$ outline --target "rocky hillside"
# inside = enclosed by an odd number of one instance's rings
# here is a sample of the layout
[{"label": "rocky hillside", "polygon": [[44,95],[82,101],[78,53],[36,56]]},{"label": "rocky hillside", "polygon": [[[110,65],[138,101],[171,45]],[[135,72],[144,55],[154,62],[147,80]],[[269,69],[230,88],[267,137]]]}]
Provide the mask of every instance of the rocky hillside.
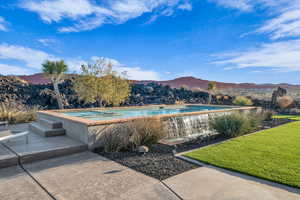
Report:
[{"label": "rocky hillside", "polygon": [[[45,82],[44,84],[30,84],[26,81],[17,77],[0,76],[0,102],[8,103],[13,102],[31,107],[33,106],[37,106],[43,109],[57,109],[57,102],[53,91],[52,85]],[[132,90],[130,98],[123,105],[133,105],[156,104],[173,104],[177,101],[183,101],[187,103],[206,103],[208,98],[208,93],[199,91],[193,91],[182,88],[181,89],[173,88],[167,85],[161,85],[157,83],[139,84],[132,84]],[[59,86],[64,99],[65,108],[70,108],[93,107],[93,104],[84,104],[84,102],[80,101],[73,88],[73,77],[70,76],[68,79]],[[213,97],[213,103],[224,104],[232,104],[232,97],[219,95]]]}]

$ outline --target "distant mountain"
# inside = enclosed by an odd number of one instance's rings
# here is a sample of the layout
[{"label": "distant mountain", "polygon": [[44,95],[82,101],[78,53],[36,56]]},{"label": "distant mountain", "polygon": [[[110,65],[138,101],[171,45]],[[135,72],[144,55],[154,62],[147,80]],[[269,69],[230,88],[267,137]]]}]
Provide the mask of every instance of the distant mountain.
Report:
[{"label": "distant mountain", "polygon": [[46,77],[43,73],[38,73],[36,74],[31,75],[17,76],[21,79],[24,80],[29,83],[35,85],[43,84],[47,84],[50,83],[50,79]]},{"label": "distant mountain", "polygon": [[[206,90],[209,82],[211,82],[209,80],[205,80],[196,78],[191,76],[187,76],[189,77],[180,77],[172,80],[162,81],[147,80],[139,81],[134,81],[135,83],[140,84],[146,84],[151,82],[155,82],[164,85],[168,85],[171,87],[175,88],[179,88],[183,86],[187,87],[191,89],[197,89]],[[259,89],[276,88],[280,86],[281,87],[289,89],[300,89],[300,85],[294,85],[285,83],[277,84],[266,84],[244,83],[234,83],[216,82],[218,88],[221,89],[227,89],[231,88],[242,89]],[[31,84],[45,84],[50,83],[50,79],[46,78],[44,74],[40,73],[31,75],[23,76],[19,76],[19,78],[24,80]]]},{"label": "distant mountain", "polygon": [[[208,80],[199,79],[191,76],[187,77],[180,77],[172,80],[162,81],[137,81],[137,83],[141,83],[143,84],[151,82],[155,82],[159,83],[163,85],[168,85],[171,87],[178,88],[184,86],[185,86],[191,89],[199,89],[206,90],[210,81]],[[295,85],[283,83],[281,84],[265,84],[245,83],[234,83],[216,82],[218,88],[221,89],[237,88],[238,89],[259,89],[276,88],[280,86],[281,87],[289,89],[300,89],[300,85]]]}]

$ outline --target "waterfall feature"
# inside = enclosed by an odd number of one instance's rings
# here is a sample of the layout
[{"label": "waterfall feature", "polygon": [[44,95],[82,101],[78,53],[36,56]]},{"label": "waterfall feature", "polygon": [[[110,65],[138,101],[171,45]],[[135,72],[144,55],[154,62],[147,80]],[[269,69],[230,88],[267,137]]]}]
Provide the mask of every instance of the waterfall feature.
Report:
[{"label": "waterfall feature", "polygon": [[224,112],[222,113],[213,113],[197,115],[185,116],[181,116],[173,117],[169,118],[165,121],[168,133],[167,139],[186,139],[199,137],[204,138],[206,138],[217,134],[217,132],[213,130],[210,129],[209,121],[213,118],[222,115],[231,113],[229,112]]}]

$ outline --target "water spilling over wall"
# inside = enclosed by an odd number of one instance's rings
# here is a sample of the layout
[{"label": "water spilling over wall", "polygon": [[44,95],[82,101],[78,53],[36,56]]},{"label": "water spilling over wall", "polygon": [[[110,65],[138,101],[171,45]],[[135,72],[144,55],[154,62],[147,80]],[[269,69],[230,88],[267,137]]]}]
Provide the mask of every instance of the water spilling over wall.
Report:
[{"label": "water spilling over wall", "polygon": [[210,120],[218,116],[225,115],[232,113],[233,112],[224,112],[220,113],[210,113],[197,115],[185,116],[171,117],[164,121],[168,134],[167,139],[186,139],[198,137],[206,138],[217,134],[217,132],[211,129],[209,123]]}]

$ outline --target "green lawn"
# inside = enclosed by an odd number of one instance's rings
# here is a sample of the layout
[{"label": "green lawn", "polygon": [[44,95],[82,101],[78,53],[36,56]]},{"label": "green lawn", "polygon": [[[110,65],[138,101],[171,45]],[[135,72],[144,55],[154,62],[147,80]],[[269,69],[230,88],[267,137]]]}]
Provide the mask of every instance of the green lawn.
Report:
[{"label": "green lawn", "polygon": [[[240,172],[262,178],[292,186],[300,188],[300,121],[294,122],[246,136],[239,137],[222,143],[202,148],[186,154],[185,156],[213,165],[224,168]],[[282,116],[275,116],[280,117],[292,118],[295,120],[300,120],[300,117],[290,116]]]},{"label": "green lawn", "polygon": [[300,116],[290,115],[276,115],[272,118],[279,118],[277,119],[284,118],[291,119],[292,120],[296,120],[300,121]]}]

